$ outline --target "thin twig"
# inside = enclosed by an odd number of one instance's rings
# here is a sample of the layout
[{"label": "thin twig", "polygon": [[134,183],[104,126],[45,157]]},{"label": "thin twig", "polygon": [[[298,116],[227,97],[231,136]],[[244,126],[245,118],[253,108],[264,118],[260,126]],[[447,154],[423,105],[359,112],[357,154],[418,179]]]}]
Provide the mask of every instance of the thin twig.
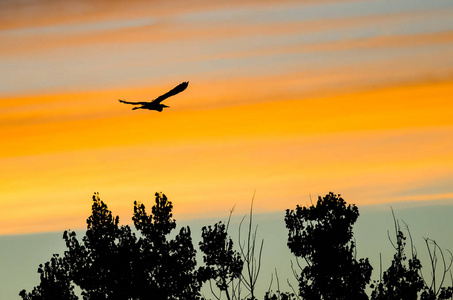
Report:
[{"label": "thin twig", "polygon": [[273,273],[271,273],[271,278],[270,283],[268,289],[268,293],[270,293],[273,281]]},{"label": "thin twig", "polygon": [[[434,270],[433,256],[431,252],[431,250],[429,246],[428,239],[426,238],[424,238],[426,246],[427,246],[428,252],[430,258],[432,271]],[[432,289],[435,279],[435,278],[434,274],[433,277],[430,287],[430,289]],[[433,274],[435,273],[433,272],[432,272]]]},{"label": "thin twig", "polygon": [[213,294],[216,299],[220,300],[221,292],[220,290],[220,293],[219,297],[215,294],[213,289],[212,286],[212,282],[213,281],[209,280],[210,289],[212,294]]},{"label": "thin twig", "polygon": [[297,299],[301,299],[300,298],[292,285],[289,280],[290,279],[287,279],[287,283],[289,287],[290,287],[293,292],[293,293]]},{"label": "thin twig", "polygon": [[232,215],[235,209],[236,203],[230,210],[229,216],[228,219],[226,226],[226,232],[228,232],[229,225],[231,220]]},{"label": "thin twig", "polygon": [[403,222],[408,233],[411,246],[411,252],[412,258],[415,258],[417,255],[415,246],[413,245],[413,241],[412,237],[408,224],[406,222],[402,221]]}]

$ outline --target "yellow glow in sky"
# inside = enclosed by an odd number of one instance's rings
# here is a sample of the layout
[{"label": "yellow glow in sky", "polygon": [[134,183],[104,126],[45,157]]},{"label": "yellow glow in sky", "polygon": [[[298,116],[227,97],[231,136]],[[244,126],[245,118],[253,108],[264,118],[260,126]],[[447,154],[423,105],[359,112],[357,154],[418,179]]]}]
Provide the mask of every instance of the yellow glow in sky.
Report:
[{"label": "yellow glow in sky", "polygon": [[[330,191],[342,194],[350,201],[359,205],[405,201],[452,200],[453,72],[453,6],[447,1],[304,1],[200,1],[196,3],[160,1],[24,1],[19,5],[12,1],[0,3],[0,221],[0,234],[30,233],[83,227],[90,210],[91,196],[96,190],[123,222],[128,223],[133,201],[151,201],[155,192],[163,191],[173,201],[177,218],[196,218],[225,215],[235,203],[237,211],[245,211],[256,189],[256,212],[280,211],[292,207],[310,195],[323,195]],[[183,81],[190,81],[188,89],[165,102],[171,107],[162,113],[132,109],[116,100],[149,101]]]},{"label": "yellow glow in sky", "polygon": [[[17,121],[12,113],[7,125],[2,125],[2,139],[9,142],[0,151],[2,168],[0,188],[3,210],[0,227],[4,234],[62,229],[68,227],[81,227],[88,212],[91,192],[99,191],[115,212],[123,216],[125,223],[131,213],[133,200],[150,201],[155,191],[164,191],[175,204],[175,213],[181,218],[223,215],[236,203],[239,210],[246,208],[255,188],[257,192],[256,211],[285,210],[300,198],[330,190],[348,194],[350,200],[359,205],[390,201],[417,200],[423,196],[398,195],[398,193],[426,185],[440,178],[449,178],[453,169],[453,124],[452,81],[392,87],[318,98],[292,99],[198,110],[178,109],[178,101],[198,102],[188,87],[187,94],[168,101],[176,107],[163,112],[135,111],[113,100],[109,103],[102,118],[90,117],[100,107],[88,101],[70,113],[67,120],[55,117],[66,108],[52,107],[53,99],[41,98],[33,103],[44,103],[45,110],[35,113],[36,124]],[[17,108],[17,115],[25,115],[31,112]],[[80,98],[99,97],[99,93],[92,93]],[[62,95],[61,97],[77,100],[77,95]],[[427,197],[441,197],[431,192]],[[72,114],[83,117],[71,118]],[[19,102],[29,103],[25,98]]]}]

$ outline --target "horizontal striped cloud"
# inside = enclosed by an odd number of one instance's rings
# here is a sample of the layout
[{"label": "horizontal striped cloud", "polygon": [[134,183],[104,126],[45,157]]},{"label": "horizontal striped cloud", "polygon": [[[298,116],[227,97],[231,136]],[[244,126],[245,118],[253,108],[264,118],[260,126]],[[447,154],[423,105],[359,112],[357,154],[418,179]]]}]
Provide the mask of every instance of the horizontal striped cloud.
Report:
[{"label": "horizontal striped cloud", "polygon": [[[165,113],[133,112],[123,110],[109,117],[88,119],[53,121],[41,124],[9,126],[10,131],[3,131],[3,139],[11,142],[1,149],[1,161],[4,171],[1,176],[2,205],[5,213],[1,220],[10,231],[49,230],[55,226],[79,226],[87,211],[90,192],[99,189],[122,215],[129,215],[132,201],[138,199],[144,201],[157,190],[162,190],[174,198],[176,212],[186,218],[215,213],[221,215],[237,202],[246,205],[253,188],[258,190],[261,200],[256,203],[258,211],[282,210],[294,204],[297,199],[310,193],[321,193],[326,189],[344,191],[352,201],[360,205],[406,199],[397,194],[444,178],[450,178],[453,164],[451,133],[453,129],[451,96],[453,83],[443,83],[389,88],[372,91],[301,100],[290,100],[195,111],[177,110]],[[45,222],[56,214],[68,215],[60,221]],[[15,220],[20,220],[16,226],[12,226]],[[118,110],[124,108],[118,103]]]},{"label": "horizontal striped cloud", "polygon": [[[127,222],[133,200],[148,201],[156,191],[163,191],[174,201],[177,218],[196,218],[204,216],[223,216],[236,203],[238,211],[245,211],[256,188],[257,212],[279,211],[293,206],[302,198],[331,191],[344,194],[351,201],[361,205],[403,201],[451,200],[453,113],[453,6],[450,1],[287,1],[276,3],[272,1],[198,1],[193,6],[181,1],[44,1],[5,1],[0,4],[0,136],[2,143],[0,150],[0,235],[80,228],[89,212],[91,193],[95,191]],[[171,107],[163,112],[131,111],[131,107],[118,102],[119,97],[134,101],[150,100],[186,80],[190,81],[188,90],[165,101]]]}]

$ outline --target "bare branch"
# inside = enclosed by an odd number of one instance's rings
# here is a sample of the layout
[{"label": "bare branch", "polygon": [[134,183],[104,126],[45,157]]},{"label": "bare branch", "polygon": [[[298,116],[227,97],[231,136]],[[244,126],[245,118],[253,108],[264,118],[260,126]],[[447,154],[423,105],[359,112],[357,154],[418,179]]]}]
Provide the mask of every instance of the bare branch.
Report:
[{"label": "bare branch", "polygon": [[273,273],[271,273],[271,278],[270,283],[268,289],[268,293],[270,293],[273,281]]},{"label": "bare branch", "polygon": [[[255,229],[252,228],[253,222],[253,205],[256,192],[255,190],[250,206],[248,227],[247,238],[243,243],[241,236],[242,229],[242,225],[244,221],[247,216],[243,217],[239,225],[239,243],[240,253],[243,259],[246,266],[246,274],[241,274],[241,278],[245,287],[249,290],[251,297],[254,298],[255,297],[254,292],[257,281],[261,267],[261,262],[264,240],[262,240],[258,251],[256,243],[258,226],[259,225],[255,226]],[[258,252],[258,257],[256,257],[257,250]]]},{"label": "bare branch", "polygon": [[382,257],[381,252],[379,256],[380,256],[380,280],[382,281],[383,280],[382,269]]},{"label": "bare branch", "polygon": [[296,296],[297,299],[301,299],[300,296],[299,297],[296,291],[290,282],[288,278],[287,280],[287,283],[290,288],[295,296]]},{"label": "bare branch", "polygon": [[228,219],[226,226],[226,232],[228,232],[229,225],[231,220],[232,215],[235,209],[236,203],[230,210],[229,216]]},{"label": "bare branch", "polygon": [[291,269],[294,276],[297,281],[299,278],[299,276],[294,268],[294,264],[292,260],[290,261],[291,265]]},{"label": "bare branch", "polygon": [[430,258],[431,266],[431,270],[433,275],[432,277],[432,281],[429,288],[430,289],[432,290],[433,288],[433,284],[435,288],[435,286],[434,263],[434,259],[428,242],[429,240],[428,238],[424,238],[426,246],[428,250],[428,253]]},{"label": "bare branch", "polygon": [[277,283],[277,291],[280,291],[279,277],[278,276],[277,269],[275,268],[276,279]]},{"label": "bare branch", "polygon": [[220,300],[221,292],[220,290],[220,295],[218,296],[216,295],[212,287],[212,282],[213,281],[209,280],[210,289],[212,294],[216,299]]},{"label": "bare branch", "polygon": [[406,222],[402,221],[404,223],[406,231],[408,232],[410,242],[411,246],[411,252],[412,258],[415,258],[417,255],[415,246],[413,245],[413,241],[412,237],[408,224]]}]

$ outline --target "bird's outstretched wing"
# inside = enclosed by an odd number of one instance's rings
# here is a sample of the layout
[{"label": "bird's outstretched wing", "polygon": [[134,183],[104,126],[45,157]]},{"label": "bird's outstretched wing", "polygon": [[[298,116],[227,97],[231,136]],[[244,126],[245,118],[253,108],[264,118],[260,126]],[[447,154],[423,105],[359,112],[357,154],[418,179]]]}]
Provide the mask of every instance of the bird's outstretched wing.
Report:
[{"label": "bird's outstretched wing", "polygon": [[187,88],[189,82],[183,82],[168,92],[158,97],[151,102],[155,103],[159,103],[168,98],[169,97],[173,96],[183,91]]},{"label": "bird's outstretched wing", "polygon": [[143,105],[148,103],[150,102],[129,102],[124,100],[118,99],[119,102],[127,104],[139,105]]}]

